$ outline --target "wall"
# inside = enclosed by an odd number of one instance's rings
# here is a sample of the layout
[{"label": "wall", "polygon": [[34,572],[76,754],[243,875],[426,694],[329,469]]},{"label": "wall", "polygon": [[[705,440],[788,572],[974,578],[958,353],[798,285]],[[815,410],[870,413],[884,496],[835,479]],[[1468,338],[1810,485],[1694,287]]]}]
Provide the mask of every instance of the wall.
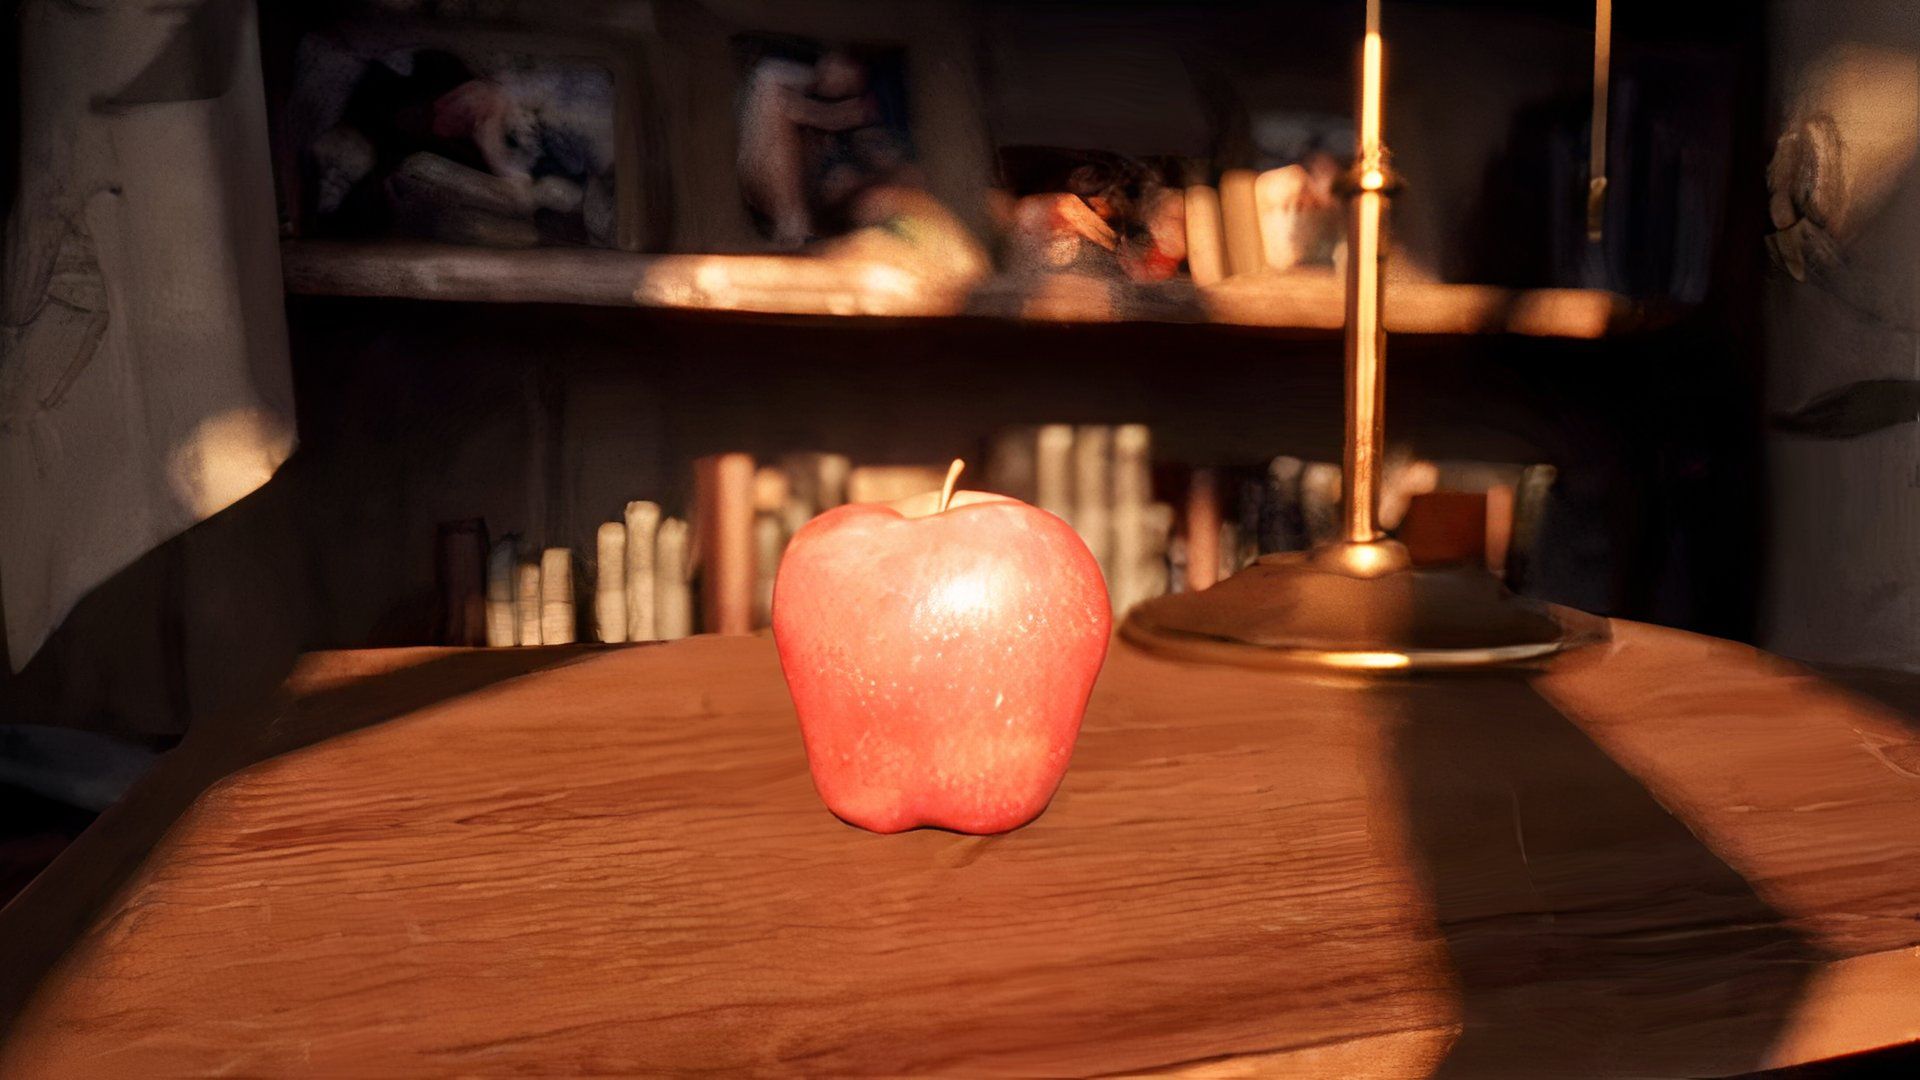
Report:
[{"label": "wall", "polygon": [[[995,426],[1048,420],[1153,423],[1161,457],[1180,462],[1252,463],[1278,452],[1336,458],[1341,391],[1338,338],[1168,326],[1021,327],[978,321],[833,325],[612,310],[292,299],[289,312],[302,449],[269,487],[146,558],[88,598],[27,672],[0,678],[0,717],[171,736],[208,711],[246,707],[271,688],[299,648],[422,643],[430,638],[435,523],[481,515],[493,529],[590,551],[593,527],[633,497],[653,497],[684,514],[690,459],[723,448],[770,457],[790,449],[840,449],[863,461],[934,461],[974,454]],[[1728,405],[1715,371],[1750,357],[1727,344],[1722,313],[1648,338],[1596,343],[1504,339],[1394,339],[1388,434],[1424,454],[1557,463],[1570,513],[1545,543],[1542,595],[1581,607],[1746,637],[1753,576],[1745,551],[1726,558],[1726,537],[1751,538],[1748,452],[1724,435],[1728,416],[1745,422],[1747,402]],[[1394,69],[1394,138],[1408,171],[1422,179],[1404,203],[1403,236],[1437,258],[1476,235],[1530,238],[1532,218],[1485,216],[1471,197],[1505,144],[1519,139],[1505,118],[1532,100],[1584,101],[1584,24],[1574,3],[1546,22],[1532,4],[1404,10]],[[1343,107],[1350,75],[1348,39],[1358,8],[1303,4],[1239,51],[1231,73],[1250,96]],[[1466,41],[1490,35],[1513,53],[1492,78]],[[1227,6],[1242,23],[1260,22],[1261,9]],[[1335,14],[1347,27],[1312,24],[1311,10]],[[1744,324],[1754,292],[1734,289]]]},{"label": "wall", "polygon": [[[1920,290],[1920,185],[1914,153],[1920,134],[1920,20],[1907,0],[1782,0],[1771,7],[1771,95],[1777,133],[1820,145],[1814,162],[1777,161],[1773,224],[1794,235],[1775,238],[1776,266],[1766,290],[1767,405],[1773,415],[1797,415],[1806,433],[1773,432],[1768,439],[1770,510],[1762,641],[1779,652],[1810,659],[1920,669],[1920,432],[1911,398],[1920,369],[1916,292]],[[1807,411],[1808,404],[1837,393],[1823,409]]]}]

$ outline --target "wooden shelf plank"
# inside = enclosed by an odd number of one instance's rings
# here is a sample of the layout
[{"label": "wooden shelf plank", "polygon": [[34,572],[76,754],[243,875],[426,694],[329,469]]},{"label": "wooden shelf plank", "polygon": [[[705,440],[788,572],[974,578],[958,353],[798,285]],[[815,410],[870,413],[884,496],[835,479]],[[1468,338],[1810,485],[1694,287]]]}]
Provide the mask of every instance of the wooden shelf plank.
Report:
[{"label": "wooden shelf plank", "polygon": [[[930,282],[897,265],[792,255],[649,255],[581,248],[497,250],[421,241],[294,240],[282,244],[286,290],[301,295],[385,297],[495,303],[557,303],[783,315],[919,318],[978,316],[1069,323],[1175,322],[1314,331],[1338,331],[1344,319],[1342,281],[1328,270],[1244,276],[1201,289],[1184,282],[1140,286],[1076,276],[998,277],[969,287]],[[1579,289],[1511,289],[1494,286],[1390,282],[1386,306],[1389,331],[1417,334],[1502,334],[1591,339],[1657,327],[1670,315],[1610,292]]]}]

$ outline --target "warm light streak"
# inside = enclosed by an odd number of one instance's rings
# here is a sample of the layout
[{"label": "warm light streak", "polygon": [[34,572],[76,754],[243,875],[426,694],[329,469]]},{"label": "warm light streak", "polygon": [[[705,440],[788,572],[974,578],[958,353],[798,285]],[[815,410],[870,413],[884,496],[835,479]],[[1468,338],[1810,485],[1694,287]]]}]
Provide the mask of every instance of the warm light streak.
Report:
[{"label": "warm light streak", "polygon": [[229,410],[206,418],[168,452],[167,476],[175,499],[197,518],[206,518],[230,506],[266,483],[293,452],[295,439],[292,425],[285,416],[264,408],[250,407]]},{"label": "warm light streak", "polygon": [[1412,659],[1408,654],[1388,651],[1361,651],[1363,652],[1326,653],[1325,662],[1331,667],[1373,671],[1395,670],[1412,667]]},{"label": "warm light streak", "polygon": [[1604,198],[1607,182],[1607,135],[1611,37],[1611,0],[1596,0],[1592,110],[1590,129],[1590,172],[1587,223],[1588,237],[1591,242],[1599,242],[1603,238]]},{"label": "warm light streak", "polygon": [[1346,540],[1361,545],[1377,539],[1379,457],[1382,427],[1380,381],[1382,376],[1380,290],[1381,255],[1379,226],[1383,196],[1377,191],[1361,191],[1355,195],[1349,244],[1348,400],[1348,445],[1346,449]]},{"label": "warm light streak", "polygon": [[[1792,177],[1788,184],[1801,183],[1812,189],[1800,197],[1813,203],[1797,209],[1815,214],[1817,223],[1844,244],[1853,240],[1896,196],[1903,183],[1912,183],[1914,162],[1920,159],[1920,50],[1854,42],[1832,46],[1810,64],[1799,81],[1782,142],[1822,125],[1829,128],[1841,157]],[[1808,167],[1818,162],[1810,147],[1803,158]]]},{"label": "warm light streak", "polygon": [[1382,81],[1383,44],[1377,28],[1378,13],[1377,8],[1378,0],[1370,0],[1368,9],[1369,27],[1363,44],[1359,149],[1361,160],[1369,166],[1377,165],[1381,145]]},{"label": "warm light streak", "polygon": [[1380,30],[1379,0],[1367,0],[1359,96],[1359,141],[1348,224],[1346,319],[1347,436],[1344,459],[1344,540],[1365,545],[1379,539],[1378,515],[1385,339],[1382,318],[1384,255],[1382,228],[1387,189],[1386,154],[1381,135],[1385,51]]}]

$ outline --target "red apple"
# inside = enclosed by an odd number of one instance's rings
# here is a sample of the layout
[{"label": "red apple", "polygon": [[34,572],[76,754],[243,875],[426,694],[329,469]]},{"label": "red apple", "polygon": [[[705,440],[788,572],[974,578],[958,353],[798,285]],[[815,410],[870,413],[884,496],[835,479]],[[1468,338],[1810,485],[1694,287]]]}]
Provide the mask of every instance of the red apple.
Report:
[{"label": "red apple", "polygon": [[773,630],[817,790],[830,810],[849,823],[883,834],[929,825],[971,834],[1001,833],[1030,822],[1045,809],[1067,769],[1089,695],[1108,648],[1111,614],[1098,563],[1070,526],[1050,513],[1010,498],[981,492],[929,493],[889,504],[848,505],[821,514],[795,534],[778,568],[773,603]]}]

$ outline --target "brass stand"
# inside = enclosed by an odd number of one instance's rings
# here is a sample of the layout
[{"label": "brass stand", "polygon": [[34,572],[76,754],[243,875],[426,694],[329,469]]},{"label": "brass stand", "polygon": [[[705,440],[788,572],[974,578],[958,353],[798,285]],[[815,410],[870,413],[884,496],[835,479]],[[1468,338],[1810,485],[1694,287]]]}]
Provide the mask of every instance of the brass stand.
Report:
[{"label": "brass stand", "polygon": [[1149,651],[1186,660],[1256,667],[1304,667],[1371,672],[1472,668],[1532,661],[1601,635],[1603,623],[1516,597],[1485,571],[1471,568],[1398,569],[1376,577],[1354,576],[1317,560],[1320,551],[1271,554],[1206,591],[1168,595],[1136,606],[1121,627],[1123,640]]},{"label": "brass stand", "polygon": [[1383,220],[1395,186],[1380,133],[1383,56],[1377,0],[1368,0],[1361,75],[1359,153],[1345,184],[1348,206],[1345,342],[1346,412],[1342,537],[1308,552],[1270,555],[1206,591],[1165,596],[1137,605],[1121,627],[1124,640],[1150,651],[1195,660],[1261,667],[1299,665],[1362,671],[1459,668],[1512,663],[1549,655],[1580,638],[1547,608],[1512,595],[1493,576],[1477,568],[1413,569],[1405,547],[1377,528],[1383,433],[1385,332],[1382,320],[1386,250]]}]

